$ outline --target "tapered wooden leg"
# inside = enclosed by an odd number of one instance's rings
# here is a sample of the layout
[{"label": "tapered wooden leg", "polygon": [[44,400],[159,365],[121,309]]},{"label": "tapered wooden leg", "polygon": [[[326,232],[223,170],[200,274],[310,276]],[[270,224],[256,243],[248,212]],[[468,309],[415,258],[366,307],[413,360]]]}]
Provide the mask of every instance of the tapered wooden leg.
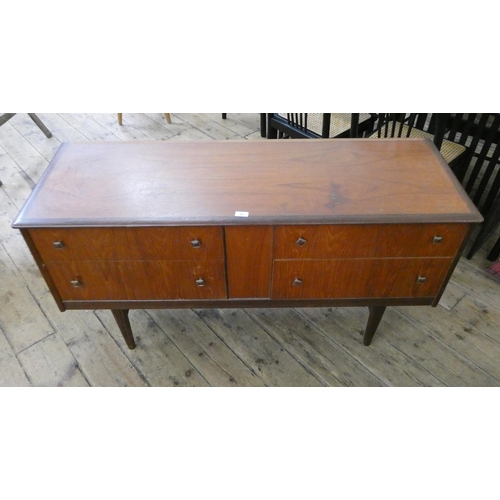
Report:
[{"label": "tapered wooden leg", "polygon": [[374,335],[381,320],[387,306],[375,306],[373,307],[369,307],[369,316],[363,340],[363,344],[366,346],[370,345]]},{"label": "tapered wooden leg", "polygon": [[135,349],[136,345],[128,316],[129,310],[122,309],[118,310],[112,310],[113,315],[129,349]]},{"label": "tapered wooden leg", "polygon": [[164,113],[164,115],[166,119],[166,120],[170,125],[171,121],[170,114],[168,113]]},{"label": "tapered wooden leg", "polygon": [[121,126],[122,124],[122,113],[117,113],[118,124]]}]

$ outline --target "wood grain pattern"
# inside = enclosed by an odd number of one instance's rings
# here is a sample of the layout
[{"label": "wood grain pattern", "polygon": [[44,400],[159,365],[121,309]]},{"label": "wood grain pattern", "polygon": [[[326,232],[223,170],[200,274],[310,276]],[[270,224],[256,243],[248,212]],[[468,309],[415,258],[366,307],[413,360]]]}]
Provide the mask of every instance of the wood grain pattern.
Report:
[{"label": "wood grain pattern", "polygon": [[482,218],[463,191],[430,141],[413,139],[377,140],[336,139],[315,141],[297,139],[293,141],[208,141],[193,143],[145,142],[66,144],[61,147],[13,227],[25,227],[87,225],[193,225],[218,223],[241,225],[241,218],[235,217],[236,210],[250,212],[245,224],[292,223],[323,223],[384,221],[457,222],[480,222]]},{"label": "wood grain pattern", "polygon": [[[226,292],[223,261],[192,262],[188,261],[121,261],[117,262],[101,261],[67,262],[47,262],[47,268],[63,300],[169,300],[185,299],[223,299],[227,297]],[[197,286],[196,281],[201,277],[205,282],[203,286]],[[72,280],[78,280],[80,284],[76,288],[72,284]]]},{"label": "wood grain pattern", "polygon": [[[402,259],[349,259],[327,260],[284,260],[274,261],[272,299],[297,299],[330,298],[407,297],[431,297],[437,293],[453,259],[442,258]],[[416,283],[419,276],[425,277],[426,281],[421,284]],[[296,279],[302,283],[294,285]]]},{"label": "wood grain pattern", "polygon": [[21,387],[30,386],[29,381],[16,356],[9,344],[0,327],[0,387]]},{"label": "wood grain pattern", "polygon": [[227,226],[225,230],[226,256],[227,264],[228,292],[229,298],[265,298],[270,296],[270,281],[272,262],[272,250],[273,226]]},{"label": "wood grain pattern", "polygon": [[[362,224],[358,225],[290,226],[280,226],[275,229],[274,259],[321,259],[344,258],[401,257],[418,257],[422,256],[435,257],[454,256],[459,248],[468,231],[468,225],[464,224]],[[432,243],[435,236],[443,238],[439,243]],[[300,242],[303,246],[298,245],[299,237],[306,241]]]},{"label": "wood grain pattern", "polygon": [[23,367],[33,385],[51,387],[57,386],[80,387],[84,387],[89,385],[81,371],[78,364],[65,343],[58,334],[53,334],[25,349],[18,356]]},{"label": "wood grain pattern", "polygon": [[[4,333],[16,354],[28,347],[33,343],[41,340],[54,332],[53,327],[39,308],[36,301],[22,280],[15,279],[16,269],[2,245],[0,245],[0,333]],[[35,329],[36,335],[31,332]]]},{"label": "wood grain pattern", "polygon": [[[223,260],[224,254],[222,227],[137,227],[127,228],[120,228],[53,228],[33,229],[29,230],[29,234],[35,243],[39,252],[45,261],[97,261],[170,260],[194,260],[198,261],[211,260]],[[59,249],[54,246],[54,242],[61,242],[63,247]]]},{"label": "wood grain pattern", "polygon": [[232,349],[264,382],[268,386],[294,386],[313,387],[325,385],[315,374],[308,373],[303,367],[293,362],[293,358],[288,351],[284,349],[256,323],[250,320],[249,316],[244,311],[238,310],[204,309],[197,312],[200,318],[213,329],[216,325],[218,332],[224,343]]},{"label": "wood grain pattern", "polygon": [[198,372],[207,380],[207,385],[231,387],[240,386],[262,386],[263,382],[252,369],[249,365],[236,356],[219,331],[217,333],[198,316],[195,311],[187,310],[178,310],[170,311],[152,310],[150,314],[171,340],[181,349],[185,356],[185,363],[193,364],[192,372]]},{"label": "wood grain pattern", "polygon": [[135,310],[130,312],[130,321],[135,331],[143,331],[148,333],[138,337],[139,343],[136,349],[130,350],[125,347],[125,341],[115,321],[109,311],[99,311],[95,313],[105,326],[110,336],[116,344],[122,346],[120,353],[124,352],[133,366],[140,366],[141,376],[151,385],[157,387],[180,387],[193,386],[202,387],[210,385],[193,365],[189,362],[184,353],[167,336],[168,328],[162,329],[146,311]]}]

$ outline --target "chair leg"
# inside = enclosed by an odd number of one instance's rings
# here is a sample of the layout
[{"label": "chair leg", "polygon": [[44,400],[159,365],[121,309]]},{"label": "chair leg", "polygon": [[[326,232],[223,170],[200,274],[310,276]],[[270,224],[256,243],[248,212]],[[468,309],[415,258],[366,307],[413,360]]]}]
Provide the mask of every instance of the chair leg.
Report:
[{"label": "chair leg", "polygon": [[[500,255],[500,236],[497,241],[487,257],[487,259],[491,261],[497,261]],[[0,184],[1,186],[1,182],[0,180]]]},{"label": "chair leg", "polygon": [[227,113],[222,113],[222,119],[227,119]]},{"label": "chair leg", "polygon": [[267,136],[267,118],[265,113],[260,113],[260,120],[261,136],[262,138],[266,138]]},{"label": "chair leg", "polygon": [[268,114],[267,115],[267,138],[270,139],[277,139],[278,137],[278,130],[272,126],[272,121],[274,117],[274,113],[270,113]]},{"label": "chair leg", "polygon": [[17,113],[5,113],[0,116],[0,126],[2,125],[12,118]]},{"label": "chair leg", "polygon": [[467,259],[471,259],[477,251],[478,251],[498,225],[500,222],[500,194],[496,199],[492,207],[489,212],[485,217],[485,219],[481,226],[480,230],[467,256]]},{"label": "chair leg", "polygon": [[118,124],[121,126],[122,124],[122,113],[117,113]]},{"label": "chair leg", "polygon": [[165,113],[164,115],[166,119],[166,121],[170,124],[171,122],[170,115],[169,113]]},{"label": "chair leg", "polygon": [[36,114],[32,113],[28,113],[28,115],[40,129],[45,135],[48,138],[52,137],[52,134],[38,117]]}]

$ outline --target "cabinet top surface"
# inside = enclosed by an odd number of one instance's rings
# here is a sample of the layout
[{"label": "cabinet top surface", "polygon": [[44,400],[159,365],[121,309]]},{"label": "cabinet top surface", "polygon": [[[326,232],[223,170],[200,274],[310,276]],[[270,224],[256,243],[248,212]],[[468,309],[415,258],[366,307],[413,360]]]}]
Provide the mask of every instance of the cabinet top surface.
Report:
[{"label": "cabinet top surface", "polygon": [[294,139],[289,140],[172,142],[68,143],[62,145],[14,223],[14,227],[219,224],[281,224],[384,222],[480,222],[482,218],[430,141],[414,139]]}]

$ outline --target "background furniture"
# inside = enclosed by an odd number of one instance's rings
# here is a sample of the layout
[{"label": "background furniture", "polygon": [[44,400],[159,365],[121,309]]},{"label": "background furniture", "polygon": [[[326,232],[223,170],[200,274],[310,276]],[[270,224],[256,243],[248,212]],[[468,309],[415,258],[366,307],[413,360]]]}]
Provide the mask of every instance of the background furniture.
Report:
[{"label": "background furniture", "polygon": [[372,114],[362,113],[348,113],[344,114],[332,113],[270,113],[267,118],[268,124],[268,138],[329,138],[358,137],[364,134],[368,131],[372,131],[376,116]]},{"label": "background furniture", "polygon": [[363,342],[369,345],[387,305],[437,305],[458,258],[471,225],[483,220],[431,143],[423,140],[368,141],[364,140],[298,141],[239,141],[86,143],[62,145],[12,226],[20,229],[61,311],[68,309],[111,309],[129,348],[136,346],[127,314],[130,308],[368,306],[369,314]]},{"label": "background furniture", "polygon": [[[495,230],[500,225],[500,196],[497,197],[490,210],[486,216],[484,222],[481,226],[479,231],[467,255],[468,260],[473,257],[473,256],[488,239]],[[487,259],[493,261],[499,259],[500,255],[500,237],[499,237],[487,256]]]},{"label": "background furniture", "polygon": [[[117,113],[118,124],[121,126],[122,124],[122,113]],[[169,113],[165,113],[164,115],[168,123],[170,124],[171,122],[170,114]]]},{"label": "background furniture", "polygon": [[[38,117],[35,113],[28,113],[28,115],[46,136],[48,138],[52,137],[51,133],[48,129]],[[5,113],[0,116],[0,127],[13,117],[17,113]],[[0,187],[3,183],[0,179]]]},{"label": "background furniture", "polygon": [[[28,115],[38,127],[46,136],[48,138],[52,137],[51,133],[48,129],[38,117],[36,114],[32,113],[28,113]],[[12,118],[17,113],[6,113],[0,116],[0,126],[2,125]]]},{"label": "background furniture", "polygon": [[[456,113],[449,114],[447,126],[447,139],[455,142],[466,148],[467,152],[465,161],[453,169],[456,175],[486,220],[477,235],[467,255],[469,260],[488,239],[500,223],[500,198],[500,113]],[[500,239],[488,255],[488,259],[493,260],[498,259]]]},{"label": "background furniture", "polygon": [[445,114],[415,113],[378,113],[374,133],[370,134],[365,134],[366,137],[389,138],[411,138],[428,139],[432,140],[440,152],[447,164],[451,167],[461,164],[465,159],[467,150],[464,146],[445,139],[446,130],[449,115]]}]

